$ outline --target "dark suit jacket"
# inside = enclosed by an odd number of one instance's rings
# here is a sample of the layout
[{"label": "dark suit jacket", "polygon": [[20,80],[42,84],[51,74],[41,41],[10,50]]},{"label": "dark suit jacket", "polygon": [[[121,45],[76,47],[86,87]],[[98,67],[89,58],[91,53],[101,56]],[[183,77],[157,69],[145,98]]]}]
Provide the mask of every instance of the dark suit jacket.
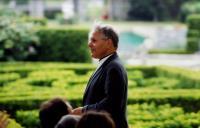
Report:
[{"label": "dark suit jacket", "polygon": [[111,115],[114,120],[117,127],[115,128],[127,128],[128,126],[126,116],[127,95],[127,75],[126,71],[122,65],[117,54],[115,53],[109,57],[99,68],[91,77],[86,88],[83,99],[83,111],[93,110],[100,111],[106,111],[111,114]]}]

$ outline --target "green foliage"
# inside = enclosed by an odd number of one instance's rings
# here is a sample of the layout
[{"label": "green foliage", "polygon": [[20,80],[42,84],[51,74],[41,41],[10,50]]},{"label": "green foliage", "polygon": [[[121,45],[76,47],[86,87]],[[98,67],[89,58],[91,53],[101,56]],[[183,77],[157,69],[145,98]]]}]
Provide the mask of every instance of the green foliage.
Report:
[{"label": "green foliage", "polygon": [[37,34],[39,37],[41,41],[41,43],[38,56],[39,60],[46,61],[57,61],[76,62],[90,62],[89,50],[87,48],[87,38],[88,30],[78,29],[64,29],[46,28],[42,28],[40,29],[39,29]]},{"label": "green foliage", "polygon": [[200,2],[198,1],[187,1],[189,2],[185,2],[181,7],[181,12],[180,16],[181,14],[181,19],[182,21],[186,21],[187,17],[192,14],[200,14]]},{"label": "green foliage", "polygon": [[23,22],[20,18],[22,17],[11,11],[2,11],[0,8],[0,30],[1,28],[0,35],[0,61],[20,60],[23,60],[28,57],[35,54],[35,45],[36,47],[39,43],[39,40],[35,34],[33,30],[33,24],[27,22]]},{"label": "green foliage", "polygon": [[198,14],[192,14],[194,15],[189,15],[187,19],[187,23],[189,27],[189,31],[190,29],[199,31],[200,27],[200,15]]},{"label": "green foliage", "polygon": [[2,86],[9,82],[19,79],[20,79],[20,75],[16,73],[7,73],[5,74],[0,74],[0,86]]},{"label": "green foliage", "polygon": [[197,51],[200,49],[200,15],[190,15],[189,17],[188,15],[187,22],[189,29],[187,43],[187,47],[186,47],[188,51],[196,52]]},{"label": "green foliage", "polygon": [[25,16],[20,19],[25,22],[33,23],[34,25],[43,26],[47,25],[47,19],[45,18],[38,18],[26,16]]},{"label": "green foliage", "polygon": [[187,32],[187,36],[191,38],[200,37],[200,30],[195,29],[193,30],[194,29],[189,29],[188,34]]},{"label": "green foliage", "polygon": [[[195,128],[199,126],[200,126],[200,114],[199,112],[195,113],[193,112],[185,113],[183,109],[180,107],[173,107],[168,104],[160,105],[158,106],[153,103],[149,104],[145,103],[141,104],[136,104],[128,105],[128,121],[131,127],[144,128],[144,127],[153,128],[157,127],[164,128],[190,128],[188,127]],[[37,110],[33,110],[29,111],[17,111],[16,114],[16,120],[22,124],[22,126],[24,126],[28,128],[32,128],[39,127],[39,120],[38,115],[39,111]]]},{"label": "green foliage", "polygon": [[[162,128],[171,127],[177,128],[186,126],[187,127],[196,128],[199,124],[200,93],[200,86],[199,71],[194,71],[183,69],[163,66],[159,67],[144,67],[140,66],[136,67],[131,66],[127,66],[129,86],[128,97],[128,117],[130,126],[141,128],[146,127],[164,127]],[[81,106],[82,96],[90,76],[95,69],[95,66],[90,64],[72,63],[45,63],[39,62],[33,63],[27,62],[7,63],[0,63],[0,79],[3,79],[0,84],[5,85],[0,87],[0,109],[8,111],[11,115],[15,117],[17,121],[25,127],[39,127],[38,112],[39,107],[42,102],[55,97],[61,97],[69,101],[73,107]],[[164,104],[171,104],[169,105],[162,105]],[[153,103],[155,104],[148,104]]]},{"label": "green foliage", "polygon": [[145,66],[126,66],[126,68],[128,72],[128,73],[133,71],[137,70],[141,71],[144,78],[149,78],[157,76],[156,69],[155,67]]},{"label": "green foliage", "polygon": [[147,52],[150,54],[191,54],[194,52],[183,49],[177,50],[179,49],[173,49],[175,50],[171,49],[167,50],[166,48],[166,50],[156,49],[152,49]]},{"label": "green foliage", "polygon": [[191,52],[194,52],[199,50],[200,48],[200,38],[198,37],[199,38],[195,37],[191,38],[193,37],[187,39],[188,41],[187,40],[187,45],[186,49]]},{"label": "green foliage", "polygon": [[39,123],[40,125],[39,121],[39,117],[38,113],[39,114],[38,110],[24,111],[19,110],[19,111],[16,112],[16,121],[19,122],[20,122],[20,123],[23,127],[30,128],[38,128],[40,127]]},{"label": "green foliage", "polygon": [[19,124],[14,120],[10,118],[8,114],[4,111],[0,111],[0,127],[3,128],[22,128],[20,124]]},{"label": "green foliage", "polygon": [[135,81],[138,87],[140,87],[144,86],[144,77],[142,72],[138,70],[134,70],[136,71],[128,72],[129,80],[131,80]]},{"label": "green foliage", "polygon": [[19,15],[7,9],[3,10],[0,9],[0,30],[1,28],[0,35],[0,61],[17,61],[21,60],[30,61],[54,61],[77,62],[90,62],[91,60],[88,49],[87,44],[88,29],[66,28],[47,28],[46,23],[47,25],[47,19],[43,18],[36,18],[30,17],[23,15]]},{"label": "green foliage", "polygon": [[180,81],[174,78],[159,77],[154,77],[156,78],[151,78],[146,80],[145,83],[146,86],[149,87],[156,88],[160,87],[158,88],[169,89],[178,88],[179,82]]},{"label": "green foliage", "polygon": [[159,76],[162,76],[170,78],[175,78],[179,80],[180,82],[180,84],[178,86],[181,88],[198,88],[199,90],[200,86],[200,72],[196,71],[193,71],[185,69],[180,68],[166,67],[158,67],[157,73],[158,71]]},{"label": "green foliage", "polygon": [[128,98],[129,96],[128,103],[128,104],[143,103],[149,103],[153,102],[157,105],[166,104],[170,104],[174,106],[180,106],[186,111],[192,112],[193,111],[199,111],[200,103],[200,93],[199,95],[200,91],[197,89],[192,89],[188,90],[184,89],[167,89],[169,90],[161,89],[151,88],[153,87],[149,88],[135,89],[129,89],[129,93]]},{"label": "green foliage", "polygon": [[142,104],[128,105],[128,111],[129,115],[128,116],[129,122],[131,125],[131,127],[140,128],[158,128],[156,127],[163,128],[197,128],[199,125],[200,127],[200,119],[199,112],[197,113],[184,113],[184,112],[181,107],[172,107],[168,104],[157,106],[154,104],[153,103],[149,104],[143,103],[145,104]]}]

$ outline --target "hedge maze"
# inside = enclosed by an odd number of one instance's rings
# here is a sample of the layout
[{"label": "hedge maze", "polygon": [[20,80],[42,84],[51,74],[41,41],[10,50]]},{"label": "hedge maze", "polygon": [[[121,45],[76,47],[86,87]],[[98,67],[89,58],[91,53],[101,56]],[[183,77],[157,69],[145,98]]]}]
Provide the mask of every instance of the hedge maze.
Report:
[{"label": "hedge maze", "polygon": [[[128,73],[129,84],[128,97],[128,107],[127,114],[130,127],[141,128],[198,128],[200,125],[200,71],[194,71],[172,67],[161,66],[157,67],[138,67],[126,66]],[[52,98],[53,97],[61,97],[69,101],[73,107],[80,106],[82,101],[82,96],[88,80],[90,76],[95,69],[95,66],[90,64],[76,63],[55,63],[33,62],[35,63],[27,62],[8,63],[0,63],[0,112],[6,111],[16,122],[12,125],[18,128],[24,127],[29,128],[35,128],[40,127],[39,123],[38,114],[39,105],[44,101]]]}]

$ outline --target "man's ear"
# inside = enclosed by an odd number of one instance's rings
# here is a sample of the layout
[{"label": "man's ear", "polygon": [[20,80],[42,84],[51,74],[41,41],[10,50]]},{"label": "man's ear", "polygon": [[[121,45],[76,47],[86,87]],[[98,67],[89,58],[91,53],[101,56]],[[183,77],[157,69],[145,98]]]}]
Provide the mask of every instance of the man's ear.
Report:
[{"label": "man's ear", "polygon": [[108,41],[108,44],[109,48],[114,46],[113,45],[113,44],[111,39],[106,40]]}]

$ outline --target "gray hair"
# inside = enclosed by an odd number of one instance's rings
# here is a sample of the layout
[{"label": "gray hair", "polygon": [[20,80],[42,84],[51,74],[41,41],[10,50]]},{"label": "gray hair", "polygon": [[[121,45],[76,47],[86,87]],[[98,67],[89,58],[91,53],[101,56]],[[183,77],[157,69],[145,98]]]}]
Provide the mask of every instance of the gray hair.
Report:
[{"label": "gray hair", "polygon": [[119,38],[117,33],[112,26],[104,24],[96,23],[95,23],[89,34],[90,37],[91,35],[91,34],[95,32],[99,32],[102,33],[103,37],[103,38],[107,39],[111,39],[114,47],[117,48],[118,48],[118,46]]}]

